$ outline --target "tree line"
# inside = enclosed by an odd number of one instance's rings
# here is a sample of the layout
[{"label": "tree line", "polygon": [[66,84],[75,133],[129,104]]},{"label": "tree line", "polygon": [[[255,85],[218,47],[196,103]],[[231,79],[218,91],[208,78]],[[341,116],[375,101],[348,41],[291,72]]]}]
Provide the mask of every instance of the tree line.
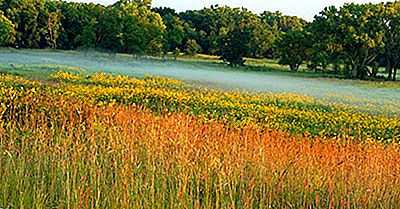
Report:
[{"label": "tree line", "polygon": [[399,28],[400,14],[400,2],[394,2],[375,4],[346,4],[340,8],[328,7],[316,16],[311,23],[300,18],[266,11],[261,14],[255,14],[245,8],[234,8],[216,5],[200,10],[190,10],[178,13],[173,8],[151,8],[151,0],[121,0],[110,6],[90,3],[80,3],[46,0],[0,0],[0,45],[7,47],[30,48],[45,48],[69,50],[88,48],[107,51],[111,53],[129,53],[136,56],[149,55],[166,56],[169,52],[176,56],[182,53],[192,55],[199,53],[217,56],[231,66],[241,66],[245,64],[245,58],[270,58],[279,59],[280,64],[289,66],[292,71],[296,71],[305,63],[308,69],[341,75],[348,78],[365,79],[370,78],[375,79],[381,76],[379,69],[386,67],[386,79],[395,80],[400,63],[400,32]]},{"label": "tree line", "polygon": [[292,71],[297,71],[301,63],[307,63],[310,69],[326,71],[330,70],[336,74],[342,73],[346,78],[363,79],[369,78],[374,79],[379,77],[379,71],[381,67],[386,67],[387,80],[396,80],[396,75],[400,65],[400,1],[376,4],[346,4],[340,8],[332,7],[325,8],[319,15],[315,16],[314,21],[307,24],[304,28],[287,32],[275,43],[280,51],[280,63],[289,65]]}]

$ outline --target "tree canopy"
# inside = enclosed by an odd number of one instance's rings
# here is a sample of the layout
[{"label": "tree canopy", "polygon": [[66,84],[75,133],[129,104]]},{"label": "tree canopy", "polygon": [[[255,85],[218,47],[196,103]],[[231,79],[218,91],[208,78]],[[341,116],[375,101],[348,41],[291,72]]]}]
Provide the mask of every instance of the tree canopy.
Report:
[{"label": "tree canopy", "polygon": [[1,10],[0,13],[0,44],[3,45],[7,45],[13,43],[15,40],[15,25],[6,17],[5,17],[3,12]]},{"label": "tree canopy", "polygon": [[[308,28],[310,33],[313,34],[314,45],[312,54],[318,54],[325,53],[325,57],[330,58],[329,62],[340,60],[345,66],[345,75],[350,78],[364,79],[367,77],[376,78],[378,68],[373,69],[374,63],[379,62],[379,58],[383,57],[386,61],[391,72],[398,68],[397,64],[394,57],[399,53],[398,29],[399,13],[399,2],[395,3],[391,2],[384,4],[345,4],[342,8],[331,7],[324,9],[315,19]],[[391,80],[393,75],[390,75]]]},{"label": "tree canopy", "polygon": [[[244,8],[234,8],[216,5],[199,10],[189,10],[178,14],[174,9],[165,7],[151,8],[151,0],[120,0],[111,6],[89,3],[78,3],[49,0],[1,0],[0,5],[0,45],[8,47],[66,49],[92,48],[113,53],[128,53],[138,56],[148,54],[165,56],[171,53],[177,55],[182,52],[191,55],[198,53],[218,56],[231,67],[245,65],[246,58],[278,58],[280,64],[289,66],[292,71],[297,71],[302,64],[306,64],[310,70],[321,70],[325,73],[331,73],[348,78],[361,79],[376,79],[386,74],[388,80],[396,80],[398,68],[400,67],[400,1],[376,4],[346,4],[341,7],[327,7],[316,16],[312,22],[308,22],[298,17],[284,15],[279,12],[266,11],[258,15]],[[387,68],[383,73],[381,67]]]}]

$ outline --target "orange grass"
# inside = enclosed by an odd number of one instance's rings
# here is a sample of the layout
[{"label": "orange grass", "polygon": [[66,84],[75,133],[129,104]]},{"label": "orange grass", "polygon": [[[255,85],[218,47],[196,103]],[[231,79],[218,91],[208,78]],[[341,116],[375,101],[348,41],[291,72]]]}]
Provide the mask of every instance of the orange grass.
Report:
[{"label": "orange grass", "polygon": [[343,142],[313,140],[277,131],[265,131],[255,127],[246,127],[242,129],[229,128],[216,122],[208,122],[182,114],[174,114],[158,116],[140,108],[124,105],[97,107],[80,100],[57,98],[41,95],[35,98],[27,97],[19,99],[21,103],[14,102],[14,108],[9,108],[0,128],[0,207],[9,208],[400,208],[400,156],[398,146],[375,143],[356,144]]}]

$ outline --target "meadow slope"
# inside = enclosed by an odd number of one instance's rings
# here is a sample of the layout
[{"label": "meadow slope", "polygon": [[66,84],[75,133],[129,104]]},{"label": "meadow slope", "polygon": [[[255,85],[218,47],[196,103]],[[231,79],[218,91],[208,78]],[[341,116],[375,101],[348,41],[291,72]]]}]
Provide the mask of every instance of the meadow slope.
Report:
[{"label": "meadow slope", "polygon": [[359,110],[371,110],[386,114],[400,114],[400,89],[398,84],[372,82],[344,81],[336,79],[330,79],[312,78],[300,73],[294,75],[273,70],[279,68],[273,63],[266,65],[265,70],[272,70],[272,72],[257,72],[249,70],[237,70],[219,64],[200,61],[183,60],[173,61],[164,61],[157,59],[143,59],[139,60],[127,55],[119,55],[113,56],[105,53],[89,52],[29,50],[12,50],[2,49],[0,53],[0,67],[7,70],[26,71],[33,71],[51,74],[61,69],[70,68],[82,73],[91,73],[102,72],[123,75],[141,77],[147,74],[178,79],[210,89],[227,90],[233,90],[237,89],[252,92],[291,93],[311,96],[335,104],[345,103]]},{"label": "meadow slope", "polygon": [[[194,89],[181,81],[156,77],[139,79],[101,74],[88,75],[60,72],[50,76],[46,82],[31,81],[11,75],[0,75],[0,111],[1,115],[0,138],[0,206],[7,208],[339,208],[399,208],[400,195],[399,119],[385,116],[372,115],[340,108],[309,98],[299,97],[289,94],[273,94],[259,95]],[[255,120],[248,116],[249,111],[255,111],[264,120]],[[302,112],[296,123],[283,122],[289,116],[294,117]],[[329,130],[325,130],[326,124],[333,121],[337,124]],[[357,118],[347,130],[342,127]],[[324,127],[324,131],[312,131],[314,127]],[[267,108],[259,112],[254,106]]]}]

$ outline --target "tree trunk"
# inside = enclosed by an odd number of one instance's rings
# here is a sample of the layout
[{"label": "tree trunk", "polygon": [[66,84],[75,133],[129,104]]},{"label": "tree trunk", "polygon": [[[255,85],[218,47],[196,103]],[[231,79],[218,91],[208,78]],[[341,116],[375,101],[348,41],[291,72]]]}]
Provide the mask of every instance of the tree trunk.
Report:
[{"label": "tree trunk", "polygon": [[357,73],[357,77],[359,80],[363,80],[364,78],[363,72],[362,68],[358,68]]},{"label": "tree trunk", "polygon": [[373,66],[371,70],[371,77],[375,80],[377,77],[377,75],[379,71],[379,66],[380,68],[379,64],[374,66]]},{"label": "tree trunk", "polygon": [[300,65],[296,64],[290,64],[290,68],[292,72],[296,72],[299,68]]},{"label": "tree trunk", "polygon": [[339,65],[336,59],[335,58],[334,65],[334,75],[337,75],[339,72]]},{"label": "tree trunk", "polygon": [[386,70],[388,73],[387,81],[388,80],[392,80],[392,76],[393,70],[392,66],[388,65],[386,68]]},{"label": "tree trunk", "polygon": [[55,45],[53,37],[53,33],[52,26],[51,18],[49,16],[48,21],[48,30],[50,37],[51,45],[52,49],[55,49]]},{"label": "tree trunk", "polygon": [[353,79],[357,77],[358,72],[357,65],[352,63],[351,66],[351,78]]},{"label": "tree trunk", "polygon": [[392,74],[393,68],[392,68],[390,59],[387,58],[386,68],[385,72],[386,70],[386,74],[387,72],[388,74],[387,80],[391,80],[392,78]]},{"label": "tree trunk", "polygon": [[392,65],[393,71],[393,79],[391,80],[396,81],[397,71],[400,67],[400,61],[398,60],[394,60]]}]

